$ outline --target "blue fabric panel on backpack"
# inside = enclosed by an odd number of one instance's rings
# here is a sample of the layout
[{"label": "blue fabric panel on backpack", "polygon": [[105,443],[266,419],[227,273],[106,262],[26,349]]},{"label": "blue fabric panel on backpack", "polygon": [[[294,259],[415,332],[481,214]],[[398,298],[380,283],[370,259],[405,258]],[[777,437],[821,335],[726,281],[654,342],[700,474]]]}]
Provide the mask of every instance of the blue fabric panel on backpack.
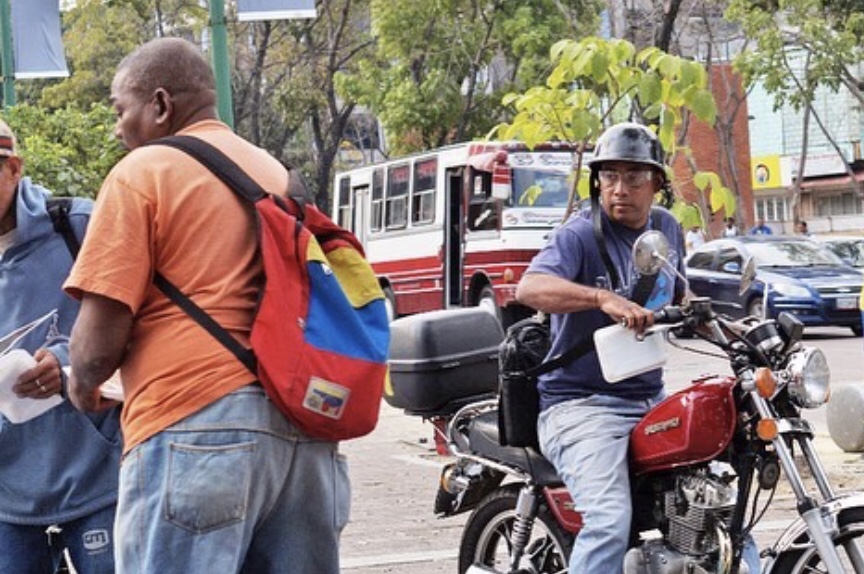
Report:
[{"label": "blue fabric panel on backpack", "polygon": [[361,308],[355,309],[346,297],[341,286],[327,266],[315,261],[309,261],[307,267],[310,278],[310,297],[305,336],[307,342],[317,348],[350,357],[375,362],[386,362],[389,339],[389,328],[384,300],[380,299],[374,300]]}]

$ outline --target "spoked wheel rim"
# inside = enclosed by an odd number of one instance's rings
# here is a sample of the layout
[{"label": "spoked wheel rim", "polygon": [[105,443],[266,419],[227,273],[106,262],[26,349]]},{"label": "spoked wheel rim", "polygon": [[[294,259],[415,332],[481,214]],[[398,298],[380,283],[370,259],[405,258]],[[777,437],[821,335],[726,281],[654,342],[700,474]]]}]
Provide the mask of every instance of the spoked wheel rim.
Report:
[{"label": "spoked wheel rim", "polygon": [[[566,574],[567,569],[564,550],[558,541],[540,520],[534,522],[531,537],[519,565],[520,571],[533,574]],[[478,541],[476,561],[493,568],[498,572],[504,573],[508,572],[513,546],[513,527],[515,520],[515,512],[510,511],[502,513],[496,520],[490,522],[481,534]]]},{"label": "spoked wheel rim", "polygon": [[[864,509],[854,509],[857,520],[844,520],[841,515],[840,530],[834,538],[834,544],[837,549],[844,572],[864,572],[864,563],[856,563],[860,566],[856,569],[854,560],[857,546],[857,555],[864,558]],[[794,574],[827,574],[827,569],[813,543],[809,538],[803,540],[799,539],[796,543],[796,547],[788,553],[797,557],[792,566],[786,567],[792,562],[788,560],[791,556],[781,556],[778,560],[776,571]]]}]

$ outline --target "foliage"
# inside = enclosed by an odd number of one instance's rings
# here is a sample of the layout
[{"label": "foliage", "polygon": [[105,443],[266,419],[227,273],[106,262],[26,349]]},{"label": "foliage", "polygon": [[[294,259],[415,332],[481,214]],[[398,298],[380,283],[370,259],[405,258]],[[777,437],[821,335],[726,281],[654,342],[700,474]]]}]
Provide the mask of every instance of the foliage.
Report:
[{"label": "foliage", "polygon": [[[742,53],[736,60],[736,65],[748,85],[760,80],[768,92],[774,95],[775,110],[788,103],[797,111],[812,103],[816,86],[823,85],[836,92],[843,85],[864,103],[861,93],[862,82],[854,72],[864,59],[864,5],[847,0],[775,0],[771,2],[752,2],[748,0],[732,0],[726,14],[727,18],[741,25],[745,35],[756,43],[756,48]],[[790,61],[790,54],[795,53],[806,56],[808,63],[803,69]]]},{"label": "foliage", "polygon": [[556,39],[570,35],[580,35],[596,26],[600,3],[596,0],[536,0],[530,3],[507,0],[440,0],[433,2],[418,2],[414,0],[371,0],[372,33],[377,42],[375,55],[361,62],[358,72],[340,74],[337,85],[341,95],[367,107],[385,125],[390,151],[399,154],[431,148],[481,135],[502,119],[501,96],[508,91],[522,89],[537,82],[548,67],[546,53]]},{"label": "foliage", "polygon": [[112,133],[114,113],[107,105],[95,104],[86,110],[70,107],[55,110],[23,104],[4,110],[3,118],[17,136],[20,156],[24,159],[25,172],[32,180],[59,195],[94,197],[107,173],[122,156],[124,152]]},{"label": "foliage", "polygon": [[328,191],[334,166],[355,105],[354,100],[338,97],[335,86],[335,76],[340,73],[356,74],[358,62],[364,58],[372,43],[369,34],[369,0],[319,0],[316,5],[318,17],[311,20],[268,22],[235,25],[228,36],[235,38],[233,72],[235,124],[237,131],[285,162],[294,165],[304,174],[318,205],[327,209],[329,201]]},{"label": "foliage", "polygon": [[[512,122],[499,125],[489,134],[504,139],[521,139],[531,147],[541,142],[557,140],[579,144],[583,150],[593,144],[606,125],[628,119],[653,124],[664,148],[670,157],[683,149],[675,141],[686,112],[710,124],[715,122],[716,108],[713,96],[707,86],[707,73],[701,64],[668,54],[655,47],[649,47],[638,52],[630,42],[589,37],[582,40],[564,40],[555,44],[551,51],[553,66],[544,85],[532,87],[522,94],[513,93],[506,96],[503,103],[513,106],[516,113]],[[717,175],[697,172],[693,178],[705,183],[698,188],[710,192],[712,210],[723,206],[734,211],[735,200],[729,189],[722,186]],[[583,198],[587,186],[577,184],[575,188]]]}]

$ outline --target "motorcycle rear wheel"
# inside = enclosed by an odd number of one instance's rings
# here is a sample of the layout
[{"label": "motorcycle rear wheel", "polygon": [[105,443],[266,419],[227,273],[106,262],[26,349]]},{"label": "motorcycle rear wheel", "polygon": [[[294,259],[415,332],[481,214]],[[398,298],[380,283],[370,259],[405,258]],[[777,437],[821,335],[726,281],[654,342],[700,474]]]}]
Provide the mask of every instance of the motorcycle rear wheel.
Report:
[{"label": "motorcycle rear wheel", "polygon": [[[519,492],[518,485],[511,485],[490,493],[476,508],[467,522],[463,533],[459,555],[459,574],[465,574],[470,566],[477,564],[492,568],[498,573],[505,574],[508,570],[512,548],[512,538],[516,504]],[[520,565],[520,571],[542,574],[565,574],[574,539],[573,535],[562,528],[557,522],[545,502],[540,502],[530,539]]]},{"label": "motorcycle rear wheel", "polygon": [[[852,541],[857,541],[859,548],[864,552],[864,508],[851,508],[840,513],[838,517],[839,532],[834,539],[834,544],[838,551],[846,572],[855,572],[848,555],[844,549],[843,545]],[[825,567],[813,544],[803,548],[785,552],[778,557],[772,570],[772,574],[809,574],[825,572]],[[795,542],[803,545],[807,544],[808,540],[803,536]]]}]

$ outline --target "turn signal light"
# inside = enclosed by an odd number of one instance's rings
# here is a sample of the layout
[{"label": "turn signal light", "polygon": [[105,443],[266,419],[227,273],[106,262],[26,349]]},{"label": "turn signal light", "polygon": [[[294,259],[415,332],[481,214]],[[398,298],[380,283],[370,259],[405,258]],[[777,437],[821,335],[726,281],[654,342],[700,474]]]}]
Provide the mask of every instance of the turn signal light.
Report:
[{"label": "turn signal light", "polygon": [[757,424],[757,436],[764,441],[773,441],[779,434],[777,422],[775,419],[762,419]]},{"label": "turn signal light", "polygon": [[503,281],[508,284],[514,282],[515,277],[515,273],[512,268],[509,268],[509,267],[504,270],[503,275]]},{"label": "turn signal light", "polygon": [[777,381],[773,373],[770,369],[763,367],[756,369],[754,378],[757,391],[760,396],[767,399],[771,397],[775,394],[777,387]]}]

